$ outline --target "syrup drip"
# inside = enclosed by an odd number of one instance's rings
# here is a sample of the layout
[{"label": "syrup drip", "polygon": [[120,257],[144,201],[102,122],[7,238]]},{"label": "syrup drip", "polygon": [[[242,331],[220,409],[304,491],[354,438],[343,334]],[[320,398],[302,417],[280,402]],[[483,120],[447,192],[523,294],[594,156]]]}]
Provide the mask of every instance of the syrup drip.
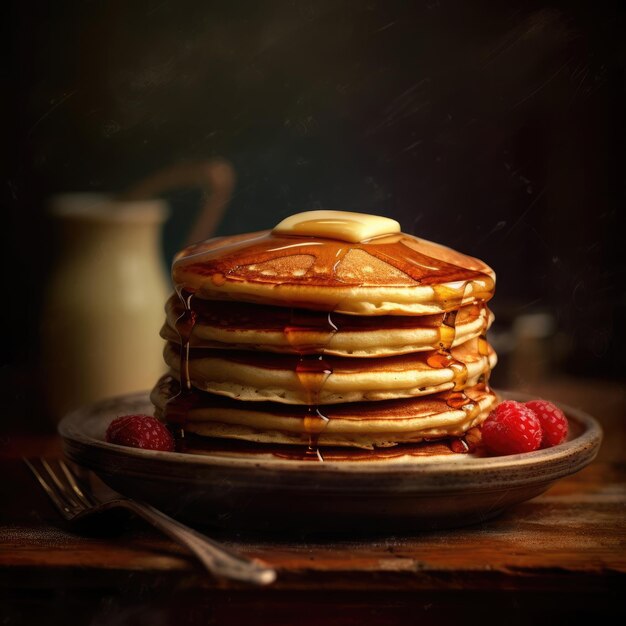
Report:
[{"label": "syrup drip", "polygon": [[187,391],[191,390],[191,383],[189,371],[189,363],[190,341],[191,337],[196,321],[196,314],[192,307],[193,294],[181,290],[178,295],[183,303],[185,309],[181,316],[176,320],[176,329],[179,334],[180,339],[181,357],[181,367],[180,371],[181,391]]},{"label": "syrup drip", "polygon": [[455,312],[458,310],[466,296],[466,292],[470,281],[456,281],[446,284],[438,284],[432,286],[436,299],[440,304],[444,310]]},{"label": "syrup drip", "polygon": [[441,350],[434,353],[427,358],[427,362],[429,366],[437,368],[450,368],[453,372],[453,377],[454,387],[447,394],[445,399],[448,406],[455,409],[461,409],[467,414],[468,418],[472,418],[476,416],[480,409],[479,405],[470,398],[463,390],[467,382],[467,378],[468,374],[466,365],[452,356],[448,350]]},{"label": "syrup drip", "polygon": [[[448,368],[452,370],[454,387],[446,394],[446,403],[450,408],[463,410],[469,419],[473,419],[480,410],[479,404],[471,399],[464,391],[467,383],[468,373],[466,364],[455,358],[450,351],[456,337],[456,328],[458,308],[444,313],[439,331],[439,349],[427,358],[427,364],[434,368]],[[464,298],[464,293],[468,283],[466,282],[461,285],[452,287],[439,285],[434,287],[435,292],[438,296],[442,304],[446,307],[452,303],[460,305]],[[479,341],[479,349],[485,350],[485,354],[481,353],[484,358],[488,358],[488,346],[485,339],[484,348]],[[467,451],[467,447],[461,451],[462,445],[458,442],[452,450],[456,452]]]},{"label": "syrup drip", "polygon": [[309,439],[305,457],[310,459],[324,461],[318,445],[320,436],[327,426],[329,419],[319,407],[319,396],[325,384],[332,372],[332,368],[323,357],[323,353],[338,329],[328,312],[324,319],[318,315],[302,310],[292,309],[290,324],[284,328],[284,333],[289,343],[299,355],[298,362],[295,369],[296,375],[305,391],[307,403],[307,414],[304,419],[304,427]]},{"label": "syrup drip", "polygon": [[427,358],[427,364],[432,367],[437,368],[450,368],[453,372],[454,390],[463,389],[466,385],[468,373],[467,368],[463,362],[454,358],[450,351],[456,337],[456,331],[457,309],[444,313],[439,332],[440,336],[439,349]]},{"label": "syrup drip", "polygon": [[282,329],[288,342],[300,356],[318,353],[323,353],[328,346],[338,329],[330,313],[320,315],[318,312],[310,311],[303,309],[291,309],[289,324]]},{"label": "syrup drip", "polygon": [[483,373],[479,378],[478,383],[480,391],[490,392],[491,390],[489,382],[491,371],[488,364],[489,352],[489,348],[485,333],[486,329],[483,329],[483,334],[480,335],[478,339],[478,351],[481,356],[486,362],[486,366]]},{"label": "syrup drip", "polygon": [[190,341],[198,317],[192,307],[194,294],[178,287],[176,291],[185,309],[176,321],[175,326],[180,338],[180,389],[177,395],[170,399],[165,406],[165,414],[168,422],[176,425],[175,439],[180,452],[184,447],[186,417],[191,406],[192,398],[192,386],[189,371]]},{"label": "syrup drip", "polygon": [[450,350],[456,337],[456,324],[458,309],[444,313],[439,330],[439,342],[440,350],[444,352]]},{"label": "syrup drip", "polygon": [[309,441],[306,456],[323,460],[318,448],[319,438],[330,420],[319,408],[319,395],[326,381],[333,371],[324,361],[321,355],[301,355],[295,370],[296,374],[306,393],[308,409],[307,415],[304,419],[304,427],[309,437]]},{"label": "syrup drip", "polygon": [[463,390],[456,391],[452,389],[446,398],[446,402],[450,408],[461,409],[471,414],[476,405]]}]

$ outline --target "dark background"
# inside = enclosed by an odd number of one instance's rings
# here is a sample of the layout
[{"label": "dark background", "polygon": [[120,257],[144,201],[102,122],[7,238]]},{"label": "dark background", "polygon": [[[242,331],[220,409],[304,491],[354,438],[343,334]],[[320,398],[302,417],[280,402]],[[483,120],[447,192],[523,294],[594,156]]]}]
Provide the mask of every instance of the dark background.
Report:
[{"label": "dark background", "polygon": [[[5,4],[4,15],[9,62],[4,71],[3,125],[5,146],[3,243],[4,299],[3,381],[16,401],[32,401],[34,380],[25,374],[37,361],[40,293],[55,254],[44,204],[51,193],[70,190],[119,191],[158,168],[182,160],[220,156],[232,161],[239,181],[220,234],[269,227],[289,213],[322,207],[380,213],[399,219],[405,231],[446,244],[486,260],[498,273],[498,290],[493,306],[502,333],[519,314],[544,311],[555,317],[559,358],[552,365],[557,371],[607,378],[624,378],[624,236],[619,221],[624,205],[624,15],[619,2],[360,1],[132,1],[55,1]],[[168,258],[180,244],[200,198],[190,191],[169,195],[175,213],[165,232],[165,253]]]}]

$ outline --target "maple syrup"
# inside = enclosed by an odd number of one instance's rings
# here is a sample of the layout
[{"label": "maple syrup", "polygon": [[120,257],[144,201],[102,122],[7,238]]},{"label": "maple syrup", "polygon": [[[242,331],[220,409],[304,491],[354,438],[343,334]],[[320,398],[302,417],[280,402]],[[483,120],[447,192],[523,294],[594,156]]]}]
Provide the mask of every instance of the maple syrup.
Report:
[{"label": "maple syrup", "polygon": [[439,343],[440,349],[444,351],[448,350],[452,347],[456,337],[456,321],[458,310],[452,310],[454,311],[449,311],[443,314],[439,328]]},{"label": "maple syrup", "polygon": [[[439,368],[450,368],[453,373],[453,388],[447,393],[446,402],[450,408],[463,410],[469,420],[473,420],[480,413],[480,405],[469,397],[464,390],[467,383],[468,373],[466,364],[455,358],[450,351],[455,339],[458,309],[444,313],[439,331],[440,335],[439,350],[431,354],[427,359],[428,366]],[[479,376],[480,390],[490,391],[488,383],[490,369],[489,364],[489,346],[485,335],[489,320],[484,301],[480,305],[485,314],[481,334],[477,341],[478,352],[483,360],[483,373]],[[462,302],[467,282],[462,287],[452,288],[437,286],[435,291],[441,299],[448,299],[444,302]],[[455,444],[454,451],[467,451],[467,447],[463,450],[461,444]]]},{"label": "maple syrup", "polygon": [[194,294],[177,285],[176,291],[184,308],[183,312],[176,321],[176,329],[179,335],[180,345],[180,383],[179,392],[166,403],[165,414],[167,421],[175,425],[175,440],[177,444],[177,450],[185,436],[186,417],[190,408],[192,386],[189,369],[190,344],[193,331],[196,324],[197,316],[193,308]]},{"label": "maple syrup", "polygon": [[[447,310],[458,309],[469,292],[473,301],[487,301],[493,293],[494,281],[487,273],[462,267],[419,251],[420,239],[402,233],[383,236],[346,246],[345,242],[329,239],[276,234],[266,231],[258,233],[207,241],[192,245],[181,252],[174,261],[172,275],[175,284],[184,284],[186,278],[192,277],[208,278],[216,286],[220,287],[229,282],[267,283],[273,286],[289,284],[327,287],[358,286],[362,284],[362,279],[345,275],[337,277],[337,270],[342,258],[350,251],[361,250],[401,272],[418,285],[431,286],[439,303]],[[293,256],[312,258],[313,271],[287,272],[280,276],[275,270],[261,269],[266,263]],[[292,302],[292,306],[298,306],[298,302]]]},{"label": "maple syrup", "polygon": [[[483,326],[482,331],[477,341],[478,351],[479,355],[482,357],[484,363],[483,372],[479,378],[478,382],[480,391],[491,392],[489,382],[491,371],[489,364],[489,346],[486,335],[488,324],[488,317],[486,317]],[[487,307],[483,304],[485,308]]]},{"label": "maple syrup", "polygon": [[457,359],[446,349],[442,349],[432,353],[427,359],[427,364],[431,367],[439,369],[448,368],[452,370],[453,376],[453,390],[463,389],[467,382],[468,375],[467,366],[461,361]]},{"label": "maple syrup", "polygon": [[[319,405],[319,396],[326,382],[332,373],[332,368],[322,354],[338,330],[337,326],[333,321],[331,312],[323,316],[311,314],[305,310],[292,309],[290,323],[283,331],[289,343],[299,355],[295,370],[296,375],[305,392],[307,403],[307,414],[303,419],[304,428],[309,440],[305,458],[323,461],[323,457],[319,449],[319,438],[328,425],[329,419]],[[311,337],[317,337],[313,344]]]},{"label": "maple syrup", "polygon": [[442,305],[445,310],[451,310],[456,311],[462,305],[469,282],[467,281],[461,281],[451,282],[447,284],[439,284],[433,285],[433,290],[435,295],[435,299]]}]

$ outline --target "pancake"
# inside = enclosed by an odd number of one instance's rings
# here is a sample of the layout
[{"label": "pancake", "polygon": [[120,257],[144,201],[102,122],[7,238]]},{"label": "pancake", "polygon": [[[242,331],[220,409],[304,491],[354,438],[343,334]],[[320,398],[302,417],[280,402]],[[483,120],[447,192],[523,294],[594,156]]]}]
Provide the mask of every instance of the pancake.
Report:
[{"label": "pancake", "polygon": [[231,300],[361,315],[425,315],[458,309],[463,305],[488,301],[493,295],[496,274],[485,263],[441,245],[403,233],[384,235],[358,243],[308,236],[287,235],[269,230],[255,233],[213,239],[192,245],[176,255],[172,269],[172,276],[175,287],[193,295],[194,299]]},{"label": "pancake", "polygon": [[[317,405],[348,402],[371,401],[426,395],[477,383],[479,378],[489,372],[496,364],[496,353],[489,347],[483,357],[477,340],[471,340],[450,350],[450,356],[437,352],[419,352],[397,356],[365,359],[347,358],[311,355],[303,360],[297,356],[255,352],[194,349],[190,351],[188,367],[190,381],[195,388],[244,401],[266,400],[283,403]],[[167,343],[163,353],[168,366],[179,376],[180,353],[178,344]]]},{"label": "pancake", "polygon": [[[483,421],[496,400],[496,395],[482,384],[465,388],[464,409],[449,406],[449,397],[447,393],[407,399],[328,405],[323,407],[324,422],[315,425],[308,407],[267,402],[242,402],[211,394],[195,391],[185,399],[185,430],[206,437],[233,438],[261,443],[284,444],[306,444],[312,431],[319,433],[318,445],[357,447],[362,448],[386,447],[405,442],[414,442],[460,436]],[[152,392],[152,400],[156,407],[158,416],[164,416],[166,404],[179,392],[178,382],[171,376],[164,376]]]},{"label": "pancake", "polygon": [[[437,349],[441,343],[442,313],[422,316],[358,316],[246,303],[197,300],[195,304],[196,319],[190,342],[191,347],[265,351],[295,354],[312,350],[324,354],[362,358],[388,356]],[[474,304],[461,307],[456,317],[453,347],[484,334],[493,321],[493,314],[483,305]],[[175,328],[176,321],[185,311],[178,295],[171,295],[166,304],[166,322],[161,331],[161,336],[170,342],[179,342],[179,335]],[[297,337],[294,342],[294,329],[297,329]]]}]

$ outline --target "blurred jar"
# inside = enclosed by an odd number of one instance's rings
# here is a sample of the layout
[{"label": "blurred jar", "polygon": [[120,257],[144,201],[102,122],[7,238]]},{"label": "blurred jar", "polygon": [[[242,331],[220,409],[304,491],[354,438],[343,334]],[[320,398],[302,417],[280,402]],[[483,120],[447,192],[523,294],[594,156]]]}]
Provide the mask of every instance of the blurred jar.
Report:
[{"label": "blurred jar", "polygon": [[107,397],[151,388],[165,369],[162,357],[163,340],[158,335],[164,318],[163,305],[171,289],[165,272],[160,250],[161,227],[168,214],[166,203],[160,200],[119,202],[102,195],[70,193],[53,198],[51,209],[56,222],[59,257],[48,283],[42,312],[41,329],[44,387],[50,412],[57,419],[72,408]]}]

